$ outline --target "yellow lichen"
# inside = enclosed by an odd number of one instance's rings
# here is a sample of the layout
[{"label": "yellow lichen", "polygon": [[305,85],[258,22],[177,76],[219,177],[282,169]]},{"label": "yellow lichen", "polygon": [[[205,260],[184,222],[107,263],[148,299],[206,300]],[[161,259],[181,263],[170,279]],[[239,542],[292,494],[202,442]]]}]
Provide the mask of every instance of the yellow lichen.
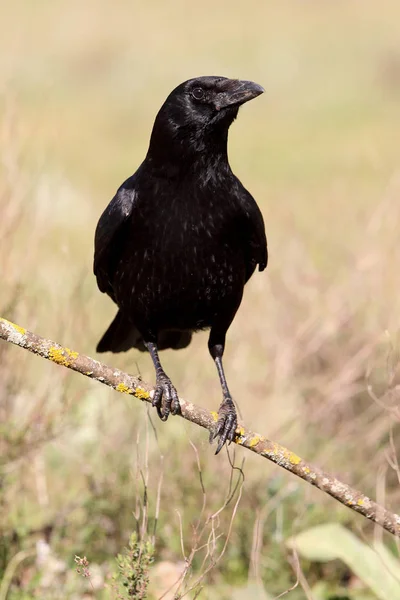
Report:
[{"label": "yellow lichen", "polygon": [[150,396],[149,392],[148,392],[142,388],[138,387],[137,387],[135,391],[135,396],[140,399],[148,399]]},{"label": "yellow lichen", "polygon": [[7,320],[3,318],[0,318],[0,322],[1,321],[7,325],[12,327],[13,329],[22,335],[25,335],[26,331],[27,330],[23,328],[14,323]]},{"label": "yellow lichen", "polygon": [[130,394],[134,391],[133,390],[123,383],[120,383],[115,387],[116,391],[123,393]]},{"label": "yellow lichen", "polygon": [[73,351],[66,347],[65,348],[61,347],[51,346],[48,352],[49,359],[58,364],[66,367],[70,366],[72,361],[76,359],[79,356],[77,352]]},{"label": "yellow lichen", "polygon": [[293,465],[297,465],[301,462],[301,458],[295,454],[291,452],[289,455],[289,462]]},{"label": "yellow lichen", "polygon": [[358,506],[362,506],[364,505],[364,501],[361,497],[360,499],[358,499],[357,504]]},{"label": "yellow lichen", "polygon": [[310,469],[308,467],[304,467],[303,471],[305,474],[309,474],[310,473]]},{"label": "yellow lichen", "polygon": [[249,447],[254,447],[259,443],[261,439],[259,435],[258,437],[257,435],[251,439],[249,443]]},{"label": "yellow lichen", "polygon": [[236,433],[236,436],[235,440],[237,444],[242,445],[245,440],[244,435],[245,435],[245,431],[243,427],[239,426],[238,426],[235,433]]},{"label": "yellow lichen", "polygon": [[214,411],[211,411],[211,414],[215,422],[217,422],[219,417],[218,418],[218,413]]},{"label": "yellow lichen", "polygon": [[[274,457],[275,461],[279,463],[279,465],[281,461],[283,463],[287,461],[292,465],[299,465],[302,459],[294,453],[276,443],[273,442],[271,448],[267,451],[262,452],[262,454],[267,456]],[[308,469],[307,473],[311,472]]]},{"label": "yellow lichen", "polygon": [[25,335],[26,331],[26,329],[15,324],[12,324],[12,325],[16,331],[22,335]]},{"label": "yellow lichen", "polygon": [[281,449],[281,448],[278,444],[274,443],[273,442],[273,447],[270,451],[271,454],[273,455],[277,455]]}]

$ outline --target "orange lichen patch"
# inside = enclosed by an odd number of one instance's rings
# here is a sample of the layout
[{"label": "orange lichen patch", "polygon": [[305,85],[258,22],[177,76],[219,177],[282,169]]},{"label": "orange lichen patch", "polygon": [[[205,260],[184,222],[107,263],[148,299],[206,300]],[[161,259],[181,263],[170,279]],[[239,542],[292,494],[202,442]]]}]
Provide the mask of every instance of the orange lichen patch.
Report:
[{"label": "orange lichen patch", "polygon": [[76,359],[79,355],[78,353],[73,351],[66,347],[65,348],[61,347],[51,346],[48,352],[48,358],[54,362],[60,365],[67,367],[71,365],[72,361]]},{"label": "orange lichen patch", "polygon": [[137,398],[142,399],[147,399],[150,397],[150,393],[143,389],[144,388],[137,387],[134,394]]},{"label": "orange lichen patch", "polygon": [[218,418],[218,413],[214,411],[211,411],[211,414],[215,422],[217,422],[219,417]]},{"label": "orange lichen patch", "polygon": [[119,383],[116,387],[115,385],[115,390],[122,393],[131,394],[133,393],[133,389],[128,387],[128,386],[123,383]]}]

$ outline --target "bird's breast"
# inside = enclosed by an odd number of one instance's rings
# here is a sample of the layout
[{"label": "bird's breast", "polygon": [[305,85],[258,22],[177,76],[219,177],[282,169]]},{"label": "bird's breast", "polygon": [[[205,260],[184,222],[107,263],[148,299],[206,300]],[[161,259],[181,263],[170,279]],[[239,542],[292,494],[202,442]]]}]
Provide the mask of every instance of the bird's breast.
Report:
[{"label": "bird's breast", "polygon": [[198,328],[210,326],[213,316],[224,303],[235,302],[237,297],[241,296],[245,279],[245,259],[233,212],[227,201],[225,205],[211,193],[207,198],[199,197],[193,192],[191,197],[187,193],[184,199],[178,195],[167,203],[160,196],[158,202],[144,203],[133,219],[131,232],[124,248],[116,278],[117,294],[125,304],[129,297],[130,310],[159,316],[162,321],[169,322],[175,320],[176,327]]}]

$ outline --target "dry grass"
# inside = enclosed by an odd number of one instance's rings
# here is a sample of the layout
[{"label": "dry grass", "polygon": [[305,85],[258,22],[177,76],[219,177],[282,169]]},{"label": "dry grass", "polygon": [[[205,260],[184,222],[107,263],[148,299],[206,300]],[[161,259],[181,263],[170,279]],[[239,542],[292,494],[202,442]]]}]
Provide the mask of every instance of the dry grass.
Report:
[{"label": "dry grass", "polygon": [[[230,135],[231,165],[261,204],[266,220],[271,259],[267,273],[254,276],[229,336],[225,363],[230,383],[245,422],[374,496],[378,493],[393,508],[399,499],[397,460],[399,379],[400,248],[398,238],[400,179],[397,127],[400,86],[399,6],[395,1],[352,3],[258,3],[203,3],[192,8],[182,1],[111,5],[103,0],[18,2],[0,7],[0,123],[0,314],[90,355],[113,313],[112,304],[98,293],[91,272],[93,232],[98,216],[121,181],[134,170],[144,156],[154,115],[172,85],[195,74],[216,73],[245,77],[263,83],[268,93],[242,112]],[[232,472],[226,453],[215,459],[204,435],[177,419],[161,425],[152,414],[157,440],[151,430],[146,454],[137,456],[137,438],[143,439],[148,417],[144,408],[2,344],[0,348],[0,438],[1,452],[0,525],[5,535],[0,557],[2,570],[20,550],[31,551],[38,542],[47,544],[58,567],[45,578],[36,577],[40,565],[27,558],[16,570],[10,598],[31,598],[36,590],[42,598],[110,597],[102,587],[116,553],[123,549],[134,526],[135,497],[143,491],[134,473],[146,460],[149,515],[154,515],[161,470],[164,474],[156,539],[156,561],[171,565],[173,575],[182,560],[181,540],[187,557],[198,542],[195,533],[204,499],[197,468],[199,460],[207,499],[202,525],[223,505]],[[222,558],[207,576],[202,597],[231,598],[247,580],[262,581],[272,598],[296,582],[285,550],[285,539],[295,532],[335,518],[371,537],[369,526],[312,489],[267,465],[261,473],[258,458],[248,457],[244,469],[246,480],[231,530],[232,506],[220,516],[221,552],[228,530],[231,538]],[[215,408],[220,402],[216,373],[206,351],[206,334],[199,334],[188,351],[164,354],[165,366],[184,398]],[[133,353],[109,357],[109,363],[153,379],[149,357]],[[86,556],[100,573],[95,593],[73,571],[74,555]],[[192,557],[191,582],[202,576],[204,552]],[[302,564],[303,578],[311,586],[322,575],[310,564]],[[290,597],[303,598],[305,593],[298,585]]]}]

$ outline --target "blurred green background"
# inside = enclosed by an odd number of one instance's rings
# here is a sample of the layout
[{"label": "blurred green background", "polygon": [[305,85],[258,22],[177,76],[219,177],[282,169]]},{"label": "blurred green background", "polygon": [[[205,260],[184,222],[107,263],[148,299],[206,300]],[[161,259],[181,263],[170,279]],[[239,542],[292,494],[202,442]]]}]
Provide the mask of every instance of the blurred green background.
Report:
[{"label": "blurred green background", "polygon": [[[229,383],[246,425],[281,443],[396,511],[399,501],[398,444],[400,269],[400,4],[394,0],[242,2],[127,1],[17,0],[0,4],[0,315],[69,347],[94,356],[96,343],[116,312],[110,300],[98,292],[92,272],[93,236],[98,217],[120,184],[144,159],[155,114],[171,89],[186,78],[211,74],[255,80],[267,89],[263,96],[242,108],[230,132],[229,152],[232,168],[259,203],[265,217],[270,253],[270,267],[249,282],[242,306],[229,332],[225,363]],[[143,405],[2,343],[0,347],[0,578],[0,599],[143,597],[118,590],[111,576],[132,532],[139,531],[120,577],[133,577],[135,544],[154,543],[154,561],[144,569],[150,580],[148,598],[174,598],[174,591],[204,598],[271,599],[291,588],[291,599],[397,598],[400,588],[396,544],[366,521],[268,462],[239,449],[215,457],[204,433],[176,418],[163,425]],[[163,353],[164,364],[182,397],[215,410],[221,400],[216,372],[207,352],[207,333],[199,333],[187,351]],[[335,522],[356,535],[358,557],[375,548],[380,584],[374,587],[343,551],[324,560],[289,542],[296,535]],[[105,356],[107,362],[153,382],[154,375],[149,356],[134,352]],[[88,557],[90,578],[80,577],[73,556]],[[322,527],[319,538],[328,541]]]}]

